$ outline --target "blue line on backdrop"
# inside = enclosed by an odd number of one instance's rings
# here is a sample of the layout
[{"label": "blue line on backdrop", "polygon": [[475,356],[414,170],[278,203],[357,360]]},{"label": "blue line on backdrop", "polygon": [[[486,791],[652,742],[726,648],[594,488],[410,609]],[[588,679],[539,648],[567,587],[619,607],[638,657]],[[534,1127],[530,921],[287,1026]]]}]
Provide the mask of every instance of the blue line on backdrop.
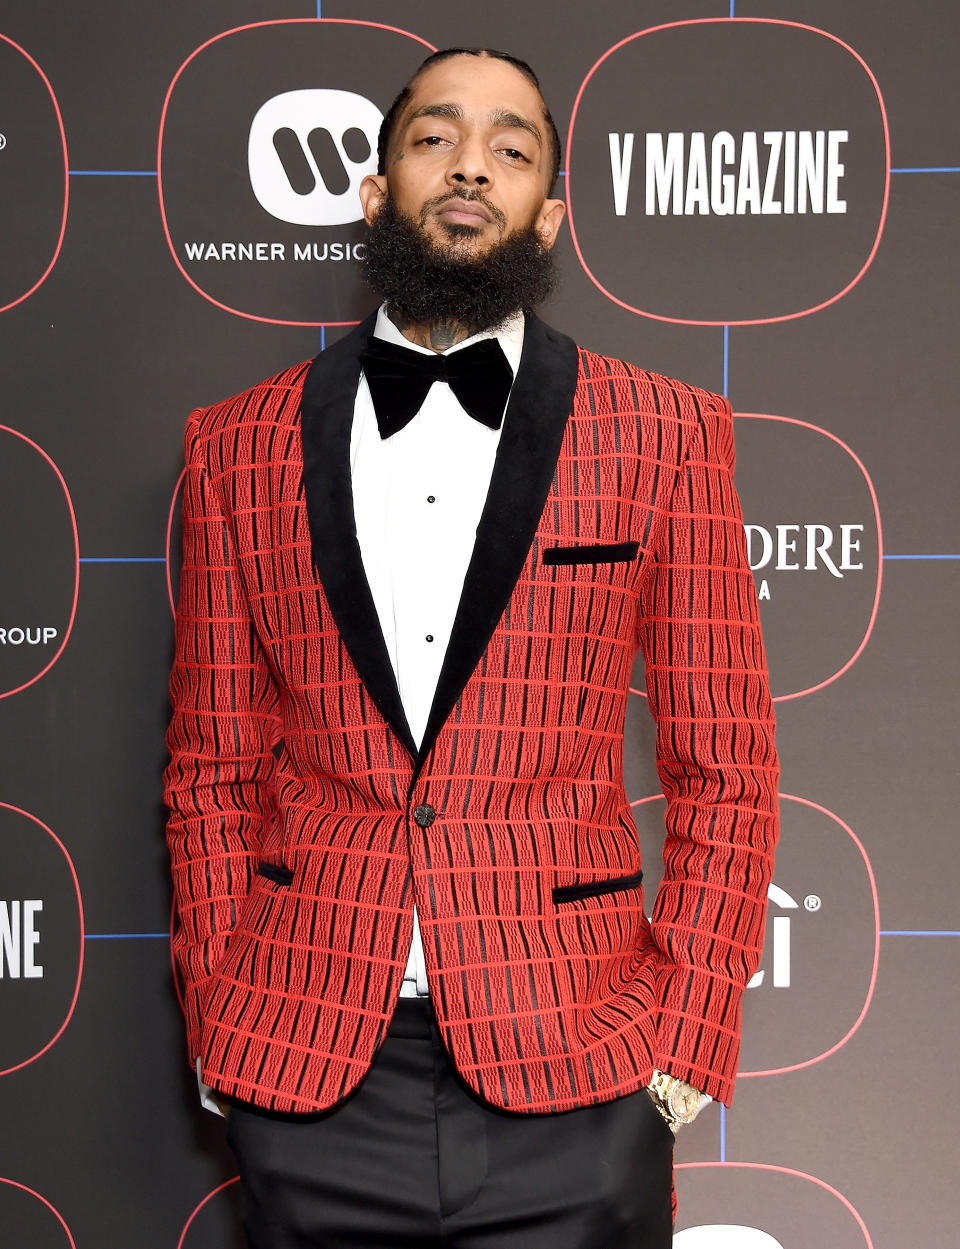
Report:
[{"label": "blue line on backdrop", "polygon": [[729,325],[723,325],[723,392],[724,396],[728,396],[729,390]]},{"label": "blue line on backdrop", "polygon": [[720,1116],[720,1162],[726,1162],[726,1107],[721,1103],[719,1104]]},{"label": "blue line on backdrop", "polygon": [[879,935],[883,936],[940,937],[960,937],[960,931],[938,930],[881,930]]},{"label": "blue line on backdrop", "polygon": [[735,0],[730,0],[729,15],[730,19],[735,17]]},{"label": "blue line on backdrop", "polygon": [[325,326],[320,326],[320,339],[321,351],[325,350],[326,343],[325,340]]},{"label": "blue line on backdrop", "polygon": [[316,7],[316,18],[321,20],[322,16],[322,0],[317,0]]},{"label": "blue line on backdrop", "polygon": [[884,560],[960,560],[960,554],[940,553],[933,553],[929,554],[884,554]]},{"label": "blue line on backdrop", "polygon": [[960,172],[960,166],[943,166],[941,167],[905,167],[891,168],[890,173],[918,173],[941,172]]},{"label": "blue line on backdrop", "polygon": [[158,933],[89,933],[85,934],[85,940],[91,940],[154,939],[169,938],[169,932],[162,932]]},{"label": "blue line on backdrop", "polygon": [[80,557],[79,563],[166,563],[166,557]]},{"label": "blue line on backdrop", "polygon": [[157,177],[157,170],[69,170],[70,176],[120,176],[143,177]]}]

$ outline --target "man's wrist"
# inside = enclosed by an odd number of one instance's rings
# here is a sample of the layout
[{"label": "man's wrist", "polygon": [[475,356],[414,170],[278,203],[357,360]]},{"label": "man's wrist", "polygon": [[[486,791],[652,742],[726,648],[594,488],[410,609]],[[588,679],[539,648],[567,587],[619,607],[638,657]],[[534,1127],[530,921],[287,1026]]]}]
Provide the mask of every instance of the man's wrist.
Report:
[{"label": "man's wrist", "polygon": [[663,1071],[655,1068],[647,1090],[651,1097],[657,1110],[675,1133],[681,1126],[692,1122],[705,1104],[713,1100],[707,1095],[702,1093],[690,1084]]}]

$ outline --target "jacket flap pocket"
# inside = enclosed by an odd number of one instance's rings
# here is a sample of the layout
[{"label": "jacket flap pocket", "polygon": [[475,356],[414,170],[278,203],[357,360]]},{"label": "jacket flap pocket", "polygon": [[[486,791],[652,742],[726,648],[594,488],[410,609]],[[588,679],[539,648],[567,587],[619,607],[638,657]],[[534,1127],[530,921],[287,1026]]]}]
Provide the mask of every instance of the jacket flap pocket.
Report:
[{"label": "jacket flap pocket", "polygon": [[264,860],[257,862],[256,872],[279,885],[289,886],[293,879],[294,874],[292,870]]},{"label": "jacket flap pocket", "polygon": [[603,895],[636,889],[643,881],[643,871],[638,871],[629,875],[609,878],[556,887],[551,891],[554,903],[570,902]]},{"label": "jacket flap pocket", "polygon": [[541,562],[546,565],[599,564],[631,561],[636,558],[640,543],[633,541],[628,542],[587,545],[546,547],[542,550]]}]

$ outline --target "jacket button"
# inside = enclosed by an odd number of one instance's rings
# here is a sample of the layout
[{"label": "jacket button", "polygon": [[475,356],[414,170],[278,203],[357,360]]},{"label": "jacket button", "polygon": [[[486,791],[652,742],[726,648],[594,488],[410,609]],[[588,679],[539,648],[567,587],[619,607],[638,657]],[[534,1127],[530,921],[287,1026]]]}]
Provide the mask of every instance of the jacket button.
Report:
[{"label": "jacket button", "polygon": [[420,804],[415,808],[413,813],[415,822],[421,827],[428,827],[433,823],[436,817],[436,813],[433,807],[428,804]]}]

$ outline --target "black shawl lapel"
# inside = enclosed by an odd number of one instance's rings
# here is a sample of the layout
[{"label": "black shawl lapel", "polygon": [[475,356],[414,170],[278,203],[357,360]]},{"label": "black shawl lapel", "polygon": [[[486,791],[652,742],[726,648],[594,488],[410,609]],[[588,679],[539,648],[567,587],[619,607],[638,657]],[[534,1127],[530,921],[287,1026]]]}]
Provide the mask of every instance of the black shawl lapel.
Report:
[{"label": "black shawl lapel", "polygon": [[504,426],[460,602],[418,758],[417,773],[485,649],[514,588],[530,548],[553,478],[578,379],[579,355],[575,342],[530,316],[526,321],[522,356],[505,415]]},{"label": "black shawl lapel", "polygon": [[359,355],[376,323],[375,312],[343,339],[316,357],[305,379],[301,411],[304,489],[314,562],[342,639],[371,697],[413,759],[417,755],[363,565],[356,529],[349,456],[354,407],[361,367]]}]

